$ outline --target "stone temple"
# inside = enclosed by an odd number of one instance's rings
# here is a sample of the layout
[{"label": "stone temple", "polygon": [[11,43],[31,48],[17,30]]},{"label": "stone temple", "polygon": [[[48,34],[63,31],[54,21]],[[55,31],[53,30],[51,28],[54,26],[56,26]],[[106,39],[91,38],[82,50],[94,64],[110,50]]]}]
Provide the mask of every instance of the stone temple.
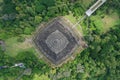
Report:
[{"label": "stone temple", "polygon": [[[48,23],[42,26],[41,25],[39,30],[38,28],[36,35],[35,33],[33,41],[35,45],[35,46],[39,52],[39,53],[43,54],[44,57],[46,61],[55,66],[59,66],[57,65],[61,64],[71,57],[72,55],[78,51],[80,51],[84,46],[85,44],[82,37],[76,32],[78,31],[73,30],[72,27],[73,26],[68,20],[61,17],[54,19]],[[79,53],[81,52],[77,52]]]}]

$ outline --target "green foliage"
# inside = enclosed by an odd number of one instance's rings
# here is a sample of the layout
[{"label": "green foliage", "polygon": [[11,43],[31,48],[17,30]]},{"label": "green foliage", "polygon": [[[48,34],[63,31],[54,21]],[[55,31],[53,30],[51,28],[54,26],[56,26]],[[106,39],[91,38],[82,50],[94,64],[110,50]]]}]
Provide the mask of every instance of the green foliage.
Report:
[{"label": "green foliage", "polygon": [[35,16],[35,23],[38,24],[42,21],[42,17],[40,16]]},{"label": "green foliage", "polygon": [[[8,56],[3,53],[5,52],[0,51],[0,63],[1,61],[0,66],[6,65],[11,66],[16,63],[23,62],[24,62],[25,66],[28,68],[32,68],[33,75],[34,74],[42,74],[49,71],[50,68],[45,64],[44,63],[43,61],[38,59],[33,53],[32,50],[28,50],[30,51],[24,51],[19,53],[19,55],[18,55],[14,58]],[[0,75],[3,76],[3,80],[9,77],[14,77],[14,79],[21,74],[21,70],[23,69],[17,68],[7,68],[9,69],[5,69],[1,70]],[[30,77],[32,78],[32,74]]]},{"label": "green foliage", "polygon": [[15,4],[11,1],[13,0],[3,0],[4,2],[3,8],[3,12],[1,13],[6,14],[8,14],[16,12],[15,8]]},{"label": "green foliage", "polygon": [[[87,35],[90,35],[90,37],[86,36],[86,40],[89,46],[89,47],[82,52],[82,53],[78,54],[74,61],[71,61],[58,68],[52,69],[45,64],[45,62],[40,59],[37,58],[35,54],[36,52],[31,48],[27,50],[23,48],[25,45],[20,46],[20,51],[15,47],[21,44],[19,43],[24,43],[25,37],[19,35],[25,34],[28,35],[32,34],[32,33],[41,22],[46,21],[47,21],[52,18],[59,16],[64,16],[69,14],[69,12],[77,19],[82,16],[92,1],[93,0],[3,0],[3,3],[1,4],[2,11],[0,11],[0,38],[6,41],[6,45],[7,51],[2,51],[0,47],[0,66],[5,65],[11,66],[15,63],[23,62],[27,68],[32,68],[32,74],[29,76],[23,76],[22,79],[25,80],[31,80],[44,79],[48,80],[50,79],[52,80],[58,78],[58,80],[118,80],[120,79],[119,74],[120,76],[120,24],[118,20],[118,24],[114,24],[111,26],[108,25],[108,27],[114,27],[108,31],[104,33],[102,33],[106,26],[103,25],[103,21],[102,21],[106,16],[111,16],[112,12],[111,9],[116,13],[119,20],[120,20],[120,7],[119,0],[115,0],[107,1],[108,2],[97,11],[97,12],[93,14],[93,17],[86,19],[82,24],[83,28],[83,32]],[[17,76],[21,74],[22,69],[18,68],[10,68],[6,69],[0,70],[0,79],[5,80],[15,80]],[[82,72],[77,72],[77,65],[80,64],[84,67],[84,71]],[[71,72],[70,76],[66,78],[63,74],[66,70]],[[18,54],[16,56],[12,57],[8,56],[7,54],[11,55],[16,54]],[[6,16],[12,15],[12,19],[8,19],[10,18],[5,16],[8,15]],[[72,16],[73,23],[76,23],[76,19],[75,21]],[[87,26],[87,19],[89,24]],[[111,21],[114,23],[117,21]],[[52,73],[51,70],[55,70]],[[110,20],[109,17],[107,21]],[[16,15],[14,17],[13,14],[14,14]],[[1,17],[4,17],[4,19],[2,18]],[[61,78],[60,76],[61,73]]]},{"label": "green foliage", "polygon": [[34,30],[33,29],[32,27],[26,27],[24,31],[24,34],[28,34],[26,35],[32,34],[30,33]]},{"label": "green foliage", "polygon": [[22,36],[19,36],[17,40],[19,42],[24,42],[25,40],[26,39]]},{"label": "green foliage", "polygon": [[35,7],[36,12],[38,13],[42,13],[42,11],[46,9],[45,6],[38,3],[37,3]]}]

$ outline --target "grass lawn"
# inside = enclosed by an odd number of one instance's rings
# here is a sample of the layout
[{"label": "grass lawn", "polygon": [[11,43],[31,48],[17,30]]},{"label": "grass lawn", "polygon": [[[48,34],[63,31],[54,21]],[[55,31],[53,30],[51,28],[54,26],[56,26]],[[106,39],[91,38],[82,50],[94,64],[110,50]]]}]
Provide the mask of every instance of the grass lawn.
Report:
[{"label": "grass lawn", "polygon": [[33,78],[33,80],[50,80],[48,77],[48,75],[44,74],[45,75],[41,75],[35,74]]},{"label": "grass lawn", "polygon": [[3,2],[3,0],[0,0],[0,2]]},{"label": "grass lawn", "polygon": [[110,28],[117,24],[119,24],[120,20],[118,14],[114,12],[115,13],[113,13],[109,15],[104,15],[104,18],[100,18],[102,17],[98,15],[92,16],[90,18],[93,22],[94,20],[94,24],[95,24],[97,28],[101,30],[101,33],[105,33],[110,30]]},{"label": "grass lawn", "polygon": [[11,77],[2,77],[1,75],[0,80],[15,80],[15,78]]},{"label": "grass lawn", "polygon": [[110,15],[107,15],[102,19],[104,27],[104,32],[108,31],[111,27],[115,25],[120,23],[120,21],[119,17],[117,13],[114,13]]},{"label": "grass lawn", "polygon": [[[77,24],[75,23],[79,21],[72,15],[74,14],[68,14],[70,15],[66,15],[65,18],[68,18],[66,19],[70,20],[70,21],[73,25]],[[75,27],[76,28],[82,33],[83,33],[82,30],[82,28],[80,24]]]},{"label": "grass lawn", "polygon": [[6,52],[5,53],[10,56],[12,57],[16,56],[19,52],[27,50],[32,48],[31,42],[30,41],[29,36],[24,36],[29,38],[26,38],[24,42],[19,42],[17,41],[18,37],[14,37],[10,38],[5,41],[6,45]]}]

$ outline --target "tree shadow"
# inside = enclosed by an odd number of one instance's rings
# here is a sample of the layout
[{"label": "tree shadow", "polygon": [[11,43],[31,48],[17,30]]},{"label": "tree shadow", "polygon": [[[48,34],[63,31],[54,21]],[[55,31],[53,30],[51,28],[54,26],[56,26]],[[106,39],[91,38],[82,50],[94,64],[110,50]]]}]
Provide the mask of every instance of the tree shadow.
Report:
[{"label": "tree shadow", "polygon": [[2,9],[2,14],[7,14],[16,13],[15,7],[16,7],[14,3],[13,4],[12,0],[3,0]]},{"label": "tree shadow", "polygon": [[14,20],[16,18],[16,14],[17,12],[15,8],[16,8],[15,4],[11,1],[13,0],[3,0],[3,2],[1,4],[1,12],[0,16],[1,14],[1,19],[4,20]]}]

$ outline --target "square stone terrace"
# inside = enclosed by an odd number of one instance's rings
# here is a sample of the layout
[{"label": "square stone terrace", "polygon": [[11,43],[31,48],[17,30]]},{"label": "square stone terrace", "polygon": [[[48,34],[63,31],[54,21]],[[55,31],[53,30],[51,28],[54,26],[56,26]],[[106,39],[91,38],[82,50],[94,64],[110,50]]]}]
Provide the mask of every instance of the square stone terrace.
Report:
[{"label": "square stone terrace", "polygon": [[33,41],[38,51],[44,55],[44,56],[47,60],[47,61],[56,66],[63,63],[64,62],[69,58],[75,53],[77,49],[84,46],[85,45],[80,43],[84,43],[83,39],[82,39],[81,35],[75,33],[78,33],[72,29],[72,27],[71,23],[70,23],[65,19],[61,17],[58,18],[56,18],[47,24],[40,28],[34,36],[34,37]]}]

